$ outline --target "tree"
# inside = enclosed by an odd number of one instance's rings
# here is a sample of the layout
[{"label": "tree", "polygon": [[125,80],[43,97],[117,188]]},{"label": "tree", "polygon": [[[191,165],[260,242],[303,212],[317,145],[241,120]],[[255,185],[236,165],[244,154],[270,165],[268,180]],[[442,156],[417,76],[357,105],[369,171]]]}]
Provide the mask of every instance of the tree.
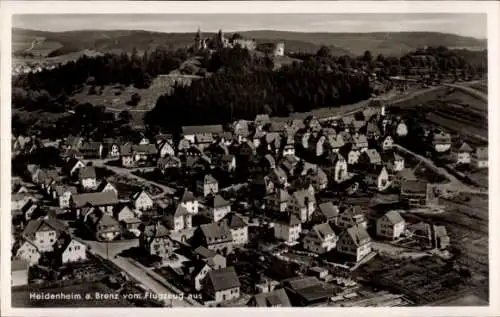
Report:
[{"label": "tree", "polygon": [[371,63],[373,59],[372,53],[368,50],[364,52],[362,60],[368,63]]},{"label": "tree", "polygon": [[126,110],[124,110],[119,113],[118,117],[121,122],[125,124],[128,124],[132,118],[132,116],[130,112]]},{"label": "tree", "polygon": [[137,106],[141,100],[141,96],[137,93],[134,93],[131,97],[131,98],[127,103],[127,105],[132,106]]},{"label": "tree", "polygon": [[321,57],[329,57],[331,55],[331,51],[328,47],[324,46],[320,46],[322,47],[317,51],[316,56]]}]

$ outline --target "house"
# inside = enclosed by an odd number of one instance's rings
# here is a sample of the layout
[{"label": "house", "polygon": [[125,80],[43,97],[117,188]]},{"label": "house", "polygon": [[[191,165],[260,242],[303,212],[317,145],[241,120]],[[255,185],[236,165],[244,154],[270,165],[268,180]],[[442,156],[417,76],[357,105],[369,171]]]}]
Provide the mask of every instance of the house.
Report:
[{"label": "house", "polygon": [[182,129],[182,135],[183,135],[185,139],[189,140],[191,143],[195,143],[195,136],[205,135],[208,136],[208,135],[215,136],[219,135],[223,133],[223,129],[222,125],[206,125],[202,126],[183,126]]},{"label": "house", "polygon": [[310,221],[311,215],[315,211],[316,207],[316,200],[313,193],[308,190],[298,190],[292,194],[287,206],[287,210],[291,213],[296,215],[302,223]]},{"label": "house", "polygon": [[317,192],[321,191],[326,189],[328,185],[328,177],[324,171],[320,168],[314,168],[316,169],[309,170],[307,173],[306,178]]},{"label": "house", "polygon": [[190,229],[192,226],[192,214],[183,206],[179,204],[178,206],[172,205],[167,208],[166,214],[164,218],[169,228],[174,231],[180,231],[186,229]]},{"label": "house", "polygon": [[331,202],[324,202],[319,204],[317,209],[312,213],[311,217],[311,221],[314,223],[328,223],[336,225],[337,224],[337,220],[339,213],[339,208],[336,206]]},{"label": "house", "polygon": [[206,263],[212,268],[214,269],[225,268],[227,262],[226,258],[214,251],[207,248],[203,246],[199,246],[199,247],[193,250],[192,253],[195,258],[195,259],[200,260]]},{"label": "house", "polygon": [[343,228],[347,228],[358,225],[367,228],[367,221],[362,210],[360,206],[350,206],[346,208],[341,212],[338,218],[338,227]]},{"label": "house", "polygon": [[449,133],[446,133],[442,131],[437,132],[439,133],[434,133],[432,136],[432,146],[433,148],[436,152],[441,153],[448,151],[451,147],[451,137]]},{"label": "house", "polygon": [[117,195],[112,191],[108,191],[104,192],[97,192],[78,194],[73,194],[70,199],[70,207],[74,214],[77,219],[86,215],[82,212],[84,208],[90,206],[95,207],[99,209],[103,212],[108,214],[112,214],[114,206],[118,204],[119,202]]},{"label": "house", "polygon": [[266,205],[266,209],[277,212],[285,212],[287,209],[288,201],[290,200],[290,196],[286,190],[281,189],[277,189],[274,193],[265,197]]},{"label": "house", "polygon": [[450,244],[450,239],[448,235],[447,234],[446,228],[445,226],[441,226],[433,225],[432,227],[433,245],[434,247],[440,249],[446,249]]},{"label": "house", "polygon": [[32,219],[33,218],[32,215],[38,211],[40,211],[38,204],[36,204],[31,200],[30,200],[22,207],[21,212],[23,216],[23,220],[26,221],[28,221]]},{"label": "house", "polygon": [[97,191],[100,192],[112,191],[113,192],[117,195],[118,195],[118,192],[115,186],[109,182],[105,180],[101,182],[97,188]]},{"label": "house", "polygon": [[453,152],[455,159],[456,164],[470,164],[471,162],[471,154],[473,150],[466,142],[462,142]]},{"label": "house", "polygon": [[132,145],[128,144],[120,147],[120,151],[122,166],[127,167],[133,167],[139,165],[147,165],[151,163],[158,155],[158,151],[154,144],[144,144]]},{"label": "house", "polygon": [[372,249],[372,241],[364,226],[356,225],[345,229],[341,234],[337,243],[337,250],[341,253],[350,256],[354,257],[355,261],[359,262],[369,254],[371,253]]},{"label": "house", "polygon": [[78,176],[79,178],[79,182],[83,189],[90,190],[94,190],[97,188],[97,184],[96,173],[95,168],[91,166],[86,166],[81,168],[80,167]]},{"label": "house", "polygon": [[67,236],[57,243],[54,248],[54,252],[56,256],[57,260],[59,264],[65,264],[83,261],[87,259],[87,246],[78,240]]},{"label": "house", "polygon": [[283,213],[279,217],[274,224],[274,235],[276,239],[286,241],[284,242],[292,243],[298,240],[301,232],[301,223],[297,216],[293,214],[287,213]]},{"label": "house", "polygon": [[376,149],[366,149],[361,155],[359,159],[359,164],[365,167],[370,168],[376,168],[377,166],[382,164],[382,159],[380,155],[377,151]]},{"label": "house", "polygon": [[390,187],[391,184],[389,180],[389,175],[386,168],[382,165],[378,165],[373,172],[367,173],[365,176],[365,178],[367,185],[371,186],[375,186],[375,188],[379,191],[383,191]]},{"label": "house", "polygon": [[335,135],[329,135],[328,138],[328,142],[327,144],[330,150],[334,152],[338,152],[345,144],[345,140],[343,134],[337,134]]},{"label": "house", "polygon": [[394,144],[394,142],[393,138],[389,135],[384,138],[383,139],[381,146],[383,151],[388,150],[392,148]]},{"label": "house", "polygon": [[288,185],[288,181],[287,183],[288,178],[287,174],[283,168],[279,167],[278,167],[271,170],[268,175],[270,181],[282,187],[287,187]]},{"label": "house", "polygon": [[334,295],[333,290],[325,288],[324,284],[315,277],[309,276],[297,276],[283,280],[282,283],[288,295],[293,307],[302,307],[324,305],[328,302],[329,298]]},{"label": "house", "polygon": [[248,243],[248,225],[241,217],[236,214],[231,212],[224,217],[223,221],[225,221],[230,229],[233,240],[233,246],[239,246],[244,245]]},{"label": "house", "polygon": [[182,206],[187,209],[186,210],[192,214],[198,214],[199,208],[198,200],[194,197],[194,194],[190,191],[186,189],[184,189],[179,197],[178,202],[181,206]]},{"label": "house", "polygon": [[11,260],[11,287],[22,286],[28,285],[28,280],[29,264],[30,263],[25,260],[21,259],[17,258],[19,259],[15,259]]},{"label": "house", "polygon": [[[358,164],[360,156],[361,156],[361,151],[357,149],[353,148],[351,148],[347,153],[345,156],[346,158],[347,156],[347,162],[349,165],[353,165]],[[341,153],[344,157],[344,154],[341,148],[339,151],[339,153]]]},{"label": "house", "polygon": [[219,162],[219,165],[222,170],[228,173],[229,173],[233,172],[236,168],[236,157],[233,155],[228,154],[222,156]]},{"label": "house", "polygon": [[77,173],[79,169],[85,167],[85,164],[80,160],[75,158],[71,158],[66,164],[65,169],[67,172],[69,176],[73,177]]},{"label": "house", "polygon": [[246,138],[249,134],[249,130],[248,121],[242,120],[237,120],[239,121],[235,121],[233,125],[233,131],[238,140],[238,142],[242,142],[246,140]]},{"label": "house", "polygon": [[57,200],[58,198],[59,207],[63,209],[68,209],[70,206],[71,196],[77,193],[77,191],[76,187],[71,186],[59,185],[55,187],[54,195]]},{"label": "house", "polygon": [[231,203],[218,194],[208,197],[205,204],[206,209],[202,213],[207,216],[212,222],[217,222],[223,218],[229,213],[231,212]]},{"label": "house", "polygon": [[21,210],[28,202],[37,200],[33,197],[34,196],[23,194],[12,194],[11,197],[11,210]]},{"label": "house", "polygon": [[175,150],[172,140],[164,140],[163,142],[158,145],[159,153],[160,158],[165,158],[163,157],[171,156],[171,157],[175,156]]},{"label": "house", "polygon": [[15,194],[27,194],[29,192],[27,188],[24,186],[20,184],[14,184],[12,187],[12,193]]},{"label": "house", "polygon": [[379,128],[376,122],[371,121],[366,124],[366,136],[371,139],[378,139],[381,135],[380,129]]},{"label": "house", "polygon": [[103,156],[105,156],[109,158],[119,158],[120,156],[120,145],[116,141],[111,138],[105,138],[103,144]]},{"label": "house", "polygon": [[400,193],[401,200],[407,203],[409,207],[415,208],[419,207],[423,207],[427,206],[428,202],[427,200],[428,196],[428,184],[426,181],[416,180],[409,180],[402,182]]},{"label": "house", "polygon": [[196,291],[200,291],[204,288],[206,276],[207,276],[209,271],[213,268],[205,262],[201,260],[195,260],[193,261],[188,261],[184,262],[182,268],[182,272],[184,276]]},{"label": "house", "polygon": [[247,304],[247,306],[252,307],[292,307],[289,299],[285,289],[281,288],[269,292],[261,293],[255,295],[251,298]]},{"label": "house", "polygon": [[85,159],[92,159],[101,158],[103,153],[103,147],[102,143],[98,142],[85,142],[78,149]]},{"label": "house", "polygon": [[397,172],[392,178],[392,183],[393,187],[401,187],[404,182],[412,180],[417,180],[417,178],[414,173],[412,169],[408,168],[403,168],[403,169]]},{"label": "house", "polygon": [[396,239],[403,235],[405,230],[405,221],[402,217],[398,210],[390,210],[376,221],[376,231],[378,236],[385,238],[392,239]]},{"label": "house", "polygon": [[150,195],[144,190],[142,190],[137,192],[131,196],[131,202],[136,210],[142,211],[151,210],[153,207],[154,202]]},{"label": "house", "polygon": [[65,141],[64,143],[64,147],[68,149],[78,149],[82,146],[83,142],[84,141],[82,137],[76,136],[68,136]]},{"label": "house", "polygon": [[240,294],[240,287],[241,285],[235,270],[233,266],[209,271],[206,280],[205,292],[209,297],[213,299],[215,303],[219,303],[239,298]]},{"label": "house", "polygon": [[16,254],[16,258],[18,258],[27,262],[29,266],[32,266],[38,264],[41,257],[41,253],[33,242],[29,240],[25,240],[17,251]]},{"label": "house", "polygon": [[120,222],[124,221],[128,219],[132,219],[137,218],[141,216],[141,212],[136,210],[132,210],[127,204],[119,204],[114,206],[113,211],[113,217],[119,221]]},{"label": "house", "polygon": [[218,182],[212,175],[208,174],[203,177],[203,178],[198,180],[196,184],[197,192],[206,197],[207,196],[211,194],[215,194],[218,193]]},{"label": "house", "polygon": [[217,252],[225,256],[232,253],[233,247],[233,240],[231,231],[226,222],[222,221],[216,223],[204,224],[200,226],[198,232],[196,233],[194,238],[198,240],[198,246],[204,246],[209,249]]},{"label": "house", "polygon": [[405,162],[404,158],[397,153],[393,151],[386,151],[381,154],[382,161],[383,163],[387,168],[389,172],[395,174],[403,170],[405,166]]},{"label": "house", "polygon": [[487,168],[488,166],[488,148],[486,147],[477,147],[471,156],[471,164],[477,168],[481,169],[483,168]]},{"label": "house", "polygon": [[48,215],[42,218],[34,219],[29,221],[24,229],[22,233],[22,237],[26,240],[33,244],[40,253],[53,251],[54,245],[59,237],[62,233],[67,232],[68,228],[64,224],[53,217]]},{"label": "house", "polygon": [[336,245],[337,240],[337,236],[328,223],[322,223],[314,226],[308,234],[304,237],[303,241],[303,245],[304,249],[317,254],[323,254],[328,252],[334,249]]},{"label": "house", "polygon": [[164,173],[168,170],[173,169],[179,169],[181,166],[181,160],[175,156],[171,156],[167,155],[167,156],[159,158],[157,162],[157,168],[163,173]]},{"label": "house", "polygon": [[203,151],[204,150],[214,143],[215,139],[212,133],[196,133],[194,139],[194,144]]},{"label": "house", "polygon": [[325,172],[328,176],[330,180],[332,180],[336,183],[341,183],[348,179],[348,171],[347,162],[341,154],[334,152],[330,152],[324,159],[322,163],[321,167]]},{"label": "house", "polygon": [[170,237],[167,228],[160,224],[156,223],[153,225],[149,225],[145,227],[142,235],[140,235],[139,243],[140,247],[147,252],[150,256],[156,256],[164,260],[168,259],[172,255],[174,251],[174,243]]},{"label": "house", "polygon": [[98,241],[112,241],[121,234],[121,228],[119,222],[110,216],[110,215],[99,210],[97,210],[87,214],[84,221],[86,227],[90,235],[91,235]]},{"label": "house", "polygon": [[396,123],[395,128],[395,134],[399,137],[403,137],[407,135],[408,133],[408,128],[406,124],[402,121],[400,121]]},{"label": "house", "polygon": [[367,137],[363,134],[361,134],[355,133],[351,138],[351,142],[353,146],[353,148],[357,149],[361,152],[363,152],[368,149],[368,141]]}]

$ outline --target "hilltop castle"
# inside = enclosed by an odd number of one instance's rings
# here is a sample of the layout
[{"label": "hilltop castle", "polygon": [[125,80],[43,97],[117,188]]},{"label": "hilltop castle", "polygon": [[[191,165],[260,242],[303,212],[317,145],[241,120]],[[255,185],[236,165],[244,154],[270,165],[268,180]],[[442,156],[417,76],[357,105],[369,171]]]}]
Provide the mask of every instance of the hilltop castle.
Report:
[{"label": "hilltop castle", "polygon": [[[238,46],[248,49],[250,51],[257,50],[257,44],[255,40],[251,39],[245,39],[237,34],[233,34],[232,38],[226,38],[222,30],[219,30],[215,36],[211,38],[203,38],[199,27],[195,36],[193,48],[197,51],[200,51],[210,49],[215,49],[230,48]],[[284,56],[284,49],[285,51],[284,43],[280,42],[281,43],[274,44],[274,49],[273,51],[275,56]]]}]

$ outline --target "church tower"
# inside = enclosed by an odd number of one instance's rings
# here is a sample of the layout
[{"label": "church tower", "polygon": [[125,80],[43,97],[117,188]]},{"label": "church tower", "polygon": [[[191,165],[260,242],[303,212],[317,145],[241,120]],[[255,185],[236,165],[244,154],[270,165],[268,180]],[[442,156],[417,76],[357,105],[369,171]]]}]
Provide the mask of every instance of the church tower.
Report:
[{"label": "church tower", "polygon": [[202,41],[200,28],[198,26],[197,34],[196,32],[195,39],[195,44],[194,46],[195,50],[200,50],[202,47]]}]

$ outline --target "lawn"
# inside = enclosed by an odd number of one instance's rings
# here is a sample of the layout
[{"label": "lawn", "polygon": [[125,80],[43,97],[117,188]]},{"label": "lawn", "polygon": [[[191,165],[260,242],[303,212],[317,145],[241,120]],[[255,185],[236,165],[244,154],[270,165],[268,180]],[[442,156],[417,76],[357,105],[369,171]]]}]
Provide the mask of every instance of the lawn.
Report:
[{"label": "lawn", "polygon": [[[110,299],[104,300],[95,299],[95,293],[106,294],[118,294],[101,282],[95,283],[87,283],[71,285],[59,288],[45,289],[36,291],[27,289],[23,290],[12,290],[12,307],[41,307],[45,308],[52,307],[128,307],[133,306],[132,304],[120,296],[116,299]],[[69,297],[69,295],[73,298],[63,299],[35,300],[30,298],[30,293],[45,294],[64,294]],[[91,294],[91,299],[85,299],[85,294]]]}]

